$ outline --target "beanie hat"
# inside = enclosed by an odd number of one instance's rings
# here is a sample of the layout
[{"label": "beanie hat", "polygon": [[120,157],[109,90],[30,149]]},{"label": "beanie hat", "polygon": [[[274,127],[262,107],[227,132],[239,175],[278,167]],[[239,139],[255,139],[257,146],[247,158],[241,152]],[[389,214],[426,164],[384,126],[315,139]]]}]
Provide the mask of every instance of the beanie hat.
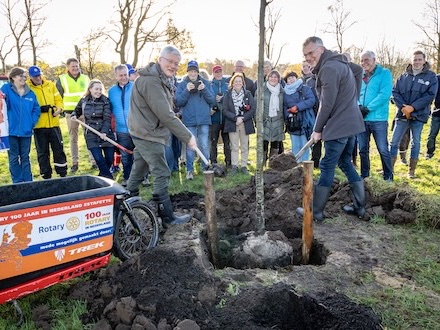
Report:
[{"label": "beanie hat", "polygon": [[215,73],[217,71],[222,70],[222,66],[220,65],[216,65],[212,68],[212,72]]},{"label": "beanie hat", "polygon": [[187,65],[187,71],[193,70],[197,70],[195,71],[199,72],[199,68],[198,63],[194,60],[190,60]]},{"label": "beanie hat", "polygon": [[29,69],[29,75],[32,77],[36,77],[42,75],[42,73],[41,69],[37,66],[31,66]]}]

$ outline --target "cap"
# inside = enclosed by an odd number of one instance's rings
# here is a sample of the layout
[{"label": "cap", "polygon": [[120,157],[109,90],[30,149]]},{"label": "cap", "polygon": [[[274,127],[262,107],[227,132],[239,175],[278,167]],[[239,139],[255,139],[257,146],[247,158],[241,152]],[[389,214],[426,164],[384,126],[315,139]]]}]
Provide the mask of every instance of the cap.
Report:
[{"label": "cap", "polygon": [[214,73],[220,70],[222,70],[222,66],[220,65],[216,65],[212,68],[212,72]]},{"label": "cap", "polygon": [[195,71],[199,72],[199,66],[197,62],[198,61],[192,60],[190,60],[187,65],[187,71],[193,70],[197,70]]},{"label": "cap", "polygon": [[32,77],[36,77],[42,75],[42,73],[41,69],[37,66],[31,66],[29,69],[29,75]]}]

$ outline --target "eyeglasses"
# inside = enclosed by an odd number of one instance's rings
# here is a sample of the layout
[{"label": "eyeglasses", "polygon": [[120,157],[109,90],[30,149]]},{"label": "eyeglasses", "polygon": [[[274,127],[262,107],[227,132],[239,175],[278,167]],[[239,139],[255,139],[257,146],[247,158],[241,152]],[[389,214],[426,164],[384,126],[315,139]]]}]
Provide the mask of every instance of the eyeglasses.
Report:
[{"label": "eyeglasses", "polygon": [[160,57],[166,60],[170,65],[173,65],[177,67],[179,66],[179,62],[173,61],[168,59],[164,57]]},{"label": "eyeglasses", "polygon": [[305,59],[306,58],[309,56],[313,55],[313,54],[317,49],[321,47],[322,46],[318,46],[316,47],[310,51],[306,53],[303,54]]}]

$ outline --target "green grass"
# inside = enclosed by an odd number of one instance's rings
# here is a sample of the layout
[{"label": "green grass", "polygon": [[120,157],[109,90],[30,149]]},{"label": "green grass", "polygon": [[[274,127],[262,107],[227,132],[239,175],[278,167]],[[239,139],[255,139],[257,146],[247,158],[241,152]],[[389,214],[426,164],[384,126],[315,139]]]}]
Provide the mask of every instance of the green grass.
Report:
[{"label": "green grass", "polygon": [[[420,160],[416,171],[417,179],[408,179],[406,175],[408,168],[397,160],[395,168],[395,183],[384,182],[378,172],[381,168],[380,159],[373,140],[371,144],[371,177],[367,180],[373,188],[373,192],[379,195],[384,192],[398,189],[411,192],[411,201],[417,209],[417,224],[412,226],[397,226],[393,228],[395,242],[405,242],[405,246],[397,263],[395,258],[385,267],[411,280],[412,285],[399,288],[389,288],[377,291],[369,296],[351,296],[356,300],[370,306],[382,316],[384,326],[388,329],[436,329],[440,323],[440,232],[431,228],[439,227],[440,201],[440,151],[430,160],[425,160],[426,143],[429,127],[429,122],[423,129]],[[92,325],[82,326],[80,320],[80,315],[87,312],[82,301],[64,301],[55,297],[63,297],[71,282],[65,282],[19,299],[20,304],[26,316],[26,323],[20,329],[37,329],[32,320],[32,308],[48,302],[54,318],[53,329],[89,329]],[[197,174],[192,182],[185,180],[184,170],[172,176],[170,186],[170,194],[187,191],[203,194],[204,189],[200,166],[196,165]],[[0,304],[0,329],[19,329],[15,325],[18,319],[12,304]],[[249,182],[250,177],[245,175],[236,175],[232,177],[215,178],[215,186],[217,190],[228,189],[240,184]],[[97,174],[97,171],[91,171],[82,135],[79,140],[80,150],[80,166],[78,174]],[[11,184],[6,153],[0,153],[0,162],[5,165],[0,168],[0,185]],[[252,164],[248,167],[252,175],[255,171],[255,134],[251,139],[250,154],[249,158]],[[31,151],[32,170],[35,180],[41,180],[34,147]],[[65,120],[61,120],[67,158],[70,166],[70,157],[69,140]],[[151,199],[152,187],[141,187],[141,196],[146,199]],[[371,272],[362,275],[362,282],[367,285],[375,281]],[[376,226],[384,226],[385,220],[376,216],[370,224]],[[342,171],[337,170],[337,176],[340,180],[345,181]],[[290,140],[286,134],[285,149],[290,149]],[[121,182],[123,173],[118,173],[116,180]],[[221,151],[219,153],[220,161],[224,160]],[[315,170],[314,175],[318,176],[319,172]]]}]

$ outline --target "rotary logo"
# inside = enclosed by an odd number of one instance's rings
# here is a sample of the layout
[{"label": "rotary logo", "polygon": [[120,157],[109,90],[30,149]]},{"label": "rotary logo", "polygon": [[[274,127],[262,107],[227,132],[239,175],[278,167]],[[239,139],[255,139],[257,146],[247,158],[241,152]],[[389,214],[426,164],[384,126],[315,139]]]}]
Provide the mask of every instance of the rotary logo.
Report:
[{"label": "rotary logo", "polygon": [[65,249],[60,249],[62,250],[58,250],[54,251],[54,254],[57,260],[60,261],[64,258],[65,254]]},{"label": "rotary logo", "polygon": [[71,217],[67,220],[66,224],[66,228],[71,231],[73,231],[79,228],[80,222],[79,218],[75,217]]}]

